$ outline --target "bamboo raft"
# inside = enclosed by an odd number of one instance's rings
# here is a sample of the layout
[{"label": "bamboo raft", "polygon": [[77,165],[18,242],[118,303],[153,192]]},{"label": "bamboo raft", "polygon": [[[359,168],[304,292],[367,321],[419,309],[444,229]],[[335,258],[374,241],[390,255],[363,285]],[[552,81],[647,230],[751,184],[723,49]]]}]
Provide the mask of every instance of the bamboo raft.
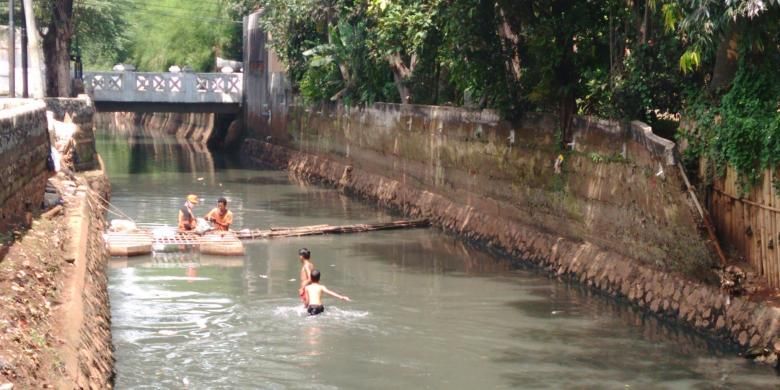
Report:
[{"label": "bamboo raft", "polygon": [[430,225],[429,221],[425,219],[405,220],[372,224],[357,224],[336,226],[328,224],[297,227],[285,227],[265,229],[245,229],[238,231],[214,231],[201,235],[194,233],[186,233],[178,232],[169,236],[156,236],[149,228],[141,228],[131,231],[118,231],[106,233],[104,237],[111,255],[125,257],[149,254],[153,252],[172,252],[192,250],[197,250],[204,254],[221,255],[244,255],[243,241],[251,240],[331,234],[343,234],[385,230],[426,227]]},{"label": "bamboo raft", "polygon": [[236,232],[237,237],[243,240],[306,236],[311,235],[335,234],[355,233],[382,230],[428,227],[431,223],[426,219],[421,219],[406,221],[406,220],[372,224],[359,224],[335,226],[325,224],[299,227],[295,227],[273,228],[265,230],[260,229],[250,230],[247,229]]}]

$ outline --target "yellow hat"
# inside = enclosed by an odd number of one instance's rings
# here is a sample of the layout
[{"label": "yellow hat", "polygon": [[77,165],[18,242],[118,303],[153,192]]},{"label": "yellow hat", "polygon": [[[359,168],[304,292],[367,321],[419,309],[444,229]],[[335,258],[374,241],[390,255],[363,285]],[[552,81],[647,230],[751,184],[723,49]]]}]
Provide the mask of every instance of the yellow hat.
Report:
[{"label": "yellow hat", "polygon": [[191,194],[187,196],[187,201],[194,204],[198,204],[199,202],[197,195]]}]

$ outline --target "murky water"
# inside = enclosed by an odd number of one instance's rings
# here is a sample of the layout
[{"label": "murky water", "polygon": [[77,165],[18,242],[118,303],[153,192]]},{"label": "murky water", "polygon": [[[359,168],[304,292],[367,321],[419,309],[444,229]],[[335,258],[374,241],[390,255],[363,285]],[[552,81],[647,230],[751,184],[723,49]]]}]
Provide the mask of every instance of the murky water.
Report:
[{"label": "murky water", "polygon": [[[573,285],[549,279],[544,273],[516,266],[466,245],[433,229],[427,229],[256,241],[248,245],[246,257],[234,258],[180,254],[111,260],[110,273],[113,336],[116,349],[116,388],[168,388],[217,389],[256,388],[375,389],[593,388],[777,388],[780,382],[773,369],[755,365],[686,331],[643,315],[631,308]],[[178,207],[187,193],[195,193],[207,200],[196,212],[203,215],[219,196],[228,196],[238,228],[350,223],[392,220],[386,212],[347,198],[334,191],[294,182],[283,172],[245,170],[198,147],[148,139],[104,135],[98,144],[113,183],[113,203],[139,222],[174,224]],[[306,317],[297,296],[299,265],[296,254],[299,247],[310,248],[325,285],[354,299],[352,303],[325,298],[326,313],[317,317]]]}]

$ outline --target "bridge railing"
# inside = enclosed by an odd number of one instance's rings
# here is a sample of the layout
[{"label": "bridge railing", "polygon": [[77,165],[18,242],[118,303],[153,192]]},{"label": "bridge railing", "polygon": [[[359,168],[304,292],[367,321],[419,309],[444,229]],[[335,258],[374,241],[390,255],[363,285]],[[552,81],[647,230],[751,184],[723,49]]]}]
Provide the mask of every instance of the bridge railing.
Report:
[{"label": "bridge railing", "polygon": [[126,72],[84,72],[84,89],[96,101],[127,102],[201,103],[240,103],[242,99],[242,73],[153,73],[124,71]]}]

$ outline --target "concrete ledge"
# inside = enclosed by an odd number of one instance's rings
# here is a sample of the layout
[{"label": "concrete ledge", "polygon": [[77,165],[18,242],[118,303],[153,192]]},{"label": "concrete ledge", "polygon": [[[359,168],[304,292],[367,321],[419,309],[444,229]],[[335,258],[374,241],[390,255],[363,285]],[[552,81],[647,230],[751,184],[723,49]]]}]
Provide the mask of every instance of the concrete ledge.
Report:
[{"label": "concrete ledge", "polygon": [[61,354],[66,375],[60,381],[58,388],[111,388],[113,381],[113,350],[110,330],[110,307],[107,287],[108,283],[105,271],[109,256],[102,235],[105,228],[105,220],[100,208],[100,201],[96,195],[106,192],[107,182],[102,171],[91,172],[92,183],[83,177],[78,179],[79,185],[74,194],[65,197],[66,207],[66,220],[71,235],[69,244],[66,248],[66,260],[72,263],[66,275],[63,290],[63,305],[59,308],[58,323],[62,336]]},{"label": "concrete ledge", "polygon": [[630,124],[629,131],[633,140],[643,145],[655,156],[662,157],[666,165],[671,166],[676,164],[676,159],[674,153],[675,147],[675,143],[671,141],[654,134],[651,127],[643,122],[639,121],[632,121]]}]

